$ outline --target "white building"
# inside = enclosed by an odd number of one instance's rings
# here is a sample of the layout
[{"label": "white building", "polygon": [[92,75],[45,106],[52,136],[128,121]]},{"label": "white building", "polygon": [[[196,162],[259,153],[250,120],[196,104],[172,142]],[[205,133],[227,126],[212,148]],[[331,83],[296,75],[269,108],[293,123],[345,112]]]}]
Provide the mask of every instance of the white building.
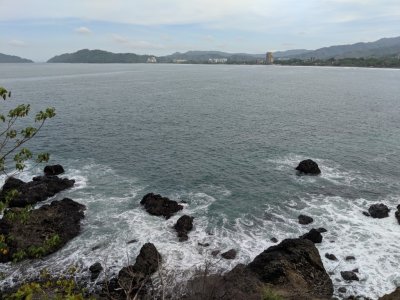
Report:
[{"label": "white building", "polygon": [[147,63],[157,63],[156,57],[152,56],[147,59]]}]

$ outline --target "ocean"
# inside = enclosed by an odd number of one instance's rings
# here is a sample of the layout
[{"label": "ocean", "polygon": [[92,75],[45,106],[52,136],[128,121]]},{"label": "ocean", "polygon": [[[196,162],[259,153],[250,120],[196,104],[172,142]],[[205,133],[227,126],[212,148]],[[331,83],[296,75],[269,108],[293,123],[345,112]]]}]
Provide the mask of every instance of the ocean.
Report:
[{"label": "ocean", "polygon": [[[75,263],[82,272],[94,262],[100,261],[111,274],[134,259],[145,242],[153,242],[164,258],[163,269],[181,280],[189,278],[195,269],[211,261],[216,270],[229,270],[239,263],[248,263],[258,254],[273,244],[270,240],[298,237],[313,228],[323,227],[327,229],[322,244],[316,244],[326,269],[331,275],[337,297],[339,287],[346,286],[348,295],[363,295],[375,299],[400,285],[399,261],[400,226],[394,216],[395,208],[400,202],[400,70],[358,68],[211,65],[134,64],[1,64],[0,69],[0,85],[12,91],[12,100],[2,103],[3,111],[18,103],[30,103],[34,112],[51,105],[56,108],[57,114],[28,146],[35,151],[51,152],[51,164],[61,163],[66,169],[65,176],[76,180],[76,186],[45,202],[68,197],[87,206],[82,233],[59,251],[43,259],[1,265],[3,286],[47,266],[60,271]],[[185,200],[184,210],[168,220],[147,214],[138,203],[147,192],[154,192],[178,201]],[[183,213],[194,217],[194,227],[187,242],[180,243],[173,228],[174,223]],[[322,171],[321,177],[298,176],[294,169],[300,161],[309,158],[316,160]],[[384,203],[392,209],[387,219],[372,219],[361,214],[373,203]],[[211,250],[238,249],[237,259],[230,261],[212,257]],[[348,271],[359,268],[359,282],[349,285],[341,279],[340,271]],[[26,181],[42,173],[43,166],[34,166],[18,176]],[[315,222],[309,225],[298,225],[298,214],[311,215]],[[324,257],[325,253],[333,253],[340,261],[330,261]],[[347,255],[355,255],[356,261],[344,261]],[[199,247],[199,243],[210,243],[209,247]],[[138,242],[126,244],[135,238]]]}]

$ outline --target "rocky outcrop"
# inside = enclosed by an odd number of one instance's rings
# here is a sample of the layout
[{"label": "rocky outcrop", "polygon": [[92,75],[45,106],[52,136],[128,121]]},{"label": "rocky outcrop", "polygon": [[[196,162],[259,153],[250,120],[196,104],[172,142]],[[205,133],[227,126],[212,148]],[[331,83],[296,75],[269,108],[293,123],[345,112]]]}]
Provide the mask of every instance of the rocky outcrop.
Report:
[{"label": "rocky outcrop", "polygon": [[389,294],[385,295],[378,299],[381,300],[399,300],[400,298],[400,287],[398,287],[395,291]]},{"label": "rocky outcrop", "polygon": [[359,281],[359,279],[357,275],[354,271],[342,271],[341,274],[342,278],[347,281]]},{"label": "rocky outcrop", "polygon": [[221,254],[221,257],[225,259],[231,260],[236,258],[237,252],[235,249],[231,249]]},{"label": "rocky outcrop", "polygon": [[56,176],[40,176],[32,178],[33,180],[29,182],[25,182],[21,180],[11,177],[7,179],[4,185],[0,194],[0,201],[5,203],[7,196],[11,190],[15,190],[19,193],[11,198],[8,202],[8,207],[24,207],[35,204],[38,202],[43,201],[66,189],[70,188],[74,185],[75,181],[64,178],[60,178]]},{"label": "rocky outcrop", "polygon": [[168,199],[170,198],[164,197],[151,193],[144,195],[140,203],[140,204],[144,206],[145,210],[149,213],[153,215],[160,216],[164,216],[167,220],[174,214],[179,211],[183,209],[183,206],[179,204],[175,201]]},{"label": "rocky outcrop", "polygon": [[[133,295],[150,280],[150,276],[155,272],[156,272],[162,260],[161,256],[154,245],[155,244],[149,243],[145,243],[142,247],[134,265],[127,266],[121,269],[118,275],[118,282],[120,286],[124,290],[129,292],[131,297]],[[142,289],[143,292],[145,289]]]},{"label": "rocky outcrop", "polygon": [[381,203],[379,204],[374,204],[369,207],[368,211],[371,217],[376,218],[384,218],[389,216],[389,212],[390,210],[387,206]]},{"label": "rocky outcrop", "polygon": [[188,232],[190,232],[193,228],[193,217],[186,215],[184,215],[178,219],[174,227],[178,234],[178,237],[180,242],[188,240]]},{"label": "rocky outcrop", "polygon": [[322,237],[321,233],[317,230],[313,228],[307,233],[300,237],[303,239],[307,239],[313,242],[314,243],[321,243],[322,241]]},{"label": "rocky outcrop", "polygon": [[304,174],[314,175],[318,175],[321,174],[321,170],[319,168],[318,164],[314,161],[310,159],[308,159],[300,162],[298,166],[297,165],[296,170]]},{"label": "rocky outcrop", "polygon": [[65,172],[63,167],[61,165],[57,164],[55,165],[50,165],[45,167],[44,170],[45,175],[59,175]]},{"label": "rocky outcrop", "polygon": [[314,221],[313,218],[305,215],[300,215],[299,214],[298,219],[299,224],[303,225],[307,225],[313,222]]},{"label": "rocky outcrop", "polygon": [[26,208],[14,208],[6,210],[3,217],[0,221],[0,234],[4,235],[5,239],[5,247],[6,251],[1,252],[0,257],[0,262],[19,261],[28,258],[38,258],[47,255],[56,251],[62,247],[70,240],[78,235],[80,231],[80,222],[84,217],[84,212],[85,206],[78,203],[70,199],[66,198],[60,201],[54,201],[50,204],[46,205],[34,210],[30,210]]},{"label": "rocky outcrop", "polygon": [[247,267],[251,271],[256,274],[262,282],[271,284],[275,287],[286,290],[287,294],[297,295],[300,300],[302,295],[307,295],[311,298],[329,298],[333,293],[333,284],[323,265],[318,251],[313,243],[306,239],[286,239],[276,246],[272,246],[257,256]]},{"label": "rocky outcrop", "polygon": [[400,226],[400,205],[397,206],[397,211],[395,213],[395,217],[397,220]]}]

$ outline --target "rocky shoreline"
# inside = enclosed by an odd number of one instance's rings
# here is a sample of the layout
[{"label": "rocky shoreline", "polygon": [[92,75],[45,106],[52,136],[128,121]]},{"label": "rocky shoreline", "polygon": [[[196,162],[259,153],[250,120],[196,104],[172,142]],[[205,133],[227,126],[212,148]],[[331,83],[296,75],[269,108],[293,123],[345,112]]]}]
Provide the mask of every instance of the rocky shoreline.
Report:
[{"label": "rocky shoreline", "polygon": [[[302,236],[284,240],[279,243],[275,237],[273,242],[277,244],[266,249],[247,265],[239,264],[230,271],[223,274],[213,274],[206,272],[197,275],[185,283],[184,292],[180,294],[179,299],[293,299],[332,299],[334,290],[330,274],[325,269],[315,243],[322,243],[325,228],[313,228]],[[12,177],[7,179],[0,193],[0,201],[9,204],[0,221],[0,263],[17,262],[28,259],[40,258],[55,252],[80,233],[86,207],[68,198],[46,204],[35,209],[31,206],[39,203],[74,185],[75,180],[57,177],[65,171],[61,165],[45,166],[43,176],[34,177],[29,183]],[[161,264],[164,259],[152,243],[146,243],[142,247],[134,263],[122,268],[115,277],[100,276],[106,271],[100,262],[94,264],[87,270],[88,276],[78,282],[70,280],[73,276],[37,278],[33,281],[18,283],[9,290],[0,291],[0,299],[28,299],[44,293],[58,299],[85,299],[91,297],[95,299],[159,299],[160,291],[155,292],[153,278],[157,276]],[[157,194],[145,194],[139,204],[150,214],[160,217],[160,222],[171,217],[178,212],[184,210],[184,206],[175,201]],[[194,217],[182,214],[173,227],[180,242],[187,241],[196,222]],[[311,175],[316,176],[322,173],[317,163],[311,160],[306,160],[299,163],[296,169],[299,175]],[[388,218],[390,209],[382,203],[372,204],[363,215],[374,218]],[[234,260],[241,249],[231,249],[223,253],[216,248],[211,253],[215,258]],[[359,269],[340,271],[343,281],[348,284],[359,281]],[[302,226],[314,223],[312,216],[299,215],[298,221]],[[400,288],[391,294],[381,297],[380,300],[400,299]],[[88,291],[83,288],[88,285],[86,280],[97,282],[97,289]],[[324,253],[327,259],[335,261],[339,260],[334,253]],[[394,214],[400,225],[400,204]],[[354,295],[343,299],[369,299],[361,296]],[[338,289],[340,295],[345,295],[347,291],[344,286]],[[208,247],[207,242],[198,246]],[[345,260],[357,259],[349,256]],[[18,293],[24,297],[15,298]]]}]

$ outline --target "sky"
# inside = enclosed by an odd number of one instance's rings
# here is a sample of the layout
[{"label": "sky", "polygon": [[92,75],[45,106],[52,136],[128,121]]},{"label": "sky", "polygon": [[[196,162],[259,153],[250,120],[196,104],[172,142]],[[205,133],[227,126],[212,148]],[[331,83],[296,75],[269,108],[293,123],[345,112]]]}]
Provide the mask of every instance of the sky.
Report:
[{"label": "sky", "polygon": [[313,49],[333,45],[374,41],[384,37],[400,36],[400,0],[205,0],[154,0],[150,1],[122,0],[0,0],[0,53],[16,55],[36,61],[45,61],[57,54],[74,52],[81,49],[100,49],[115,52],[127,52],[143,54],[163,55],[191,50],[216,50],[234,53],[249,53],[260,54],[269,51],[296,49]]}]

